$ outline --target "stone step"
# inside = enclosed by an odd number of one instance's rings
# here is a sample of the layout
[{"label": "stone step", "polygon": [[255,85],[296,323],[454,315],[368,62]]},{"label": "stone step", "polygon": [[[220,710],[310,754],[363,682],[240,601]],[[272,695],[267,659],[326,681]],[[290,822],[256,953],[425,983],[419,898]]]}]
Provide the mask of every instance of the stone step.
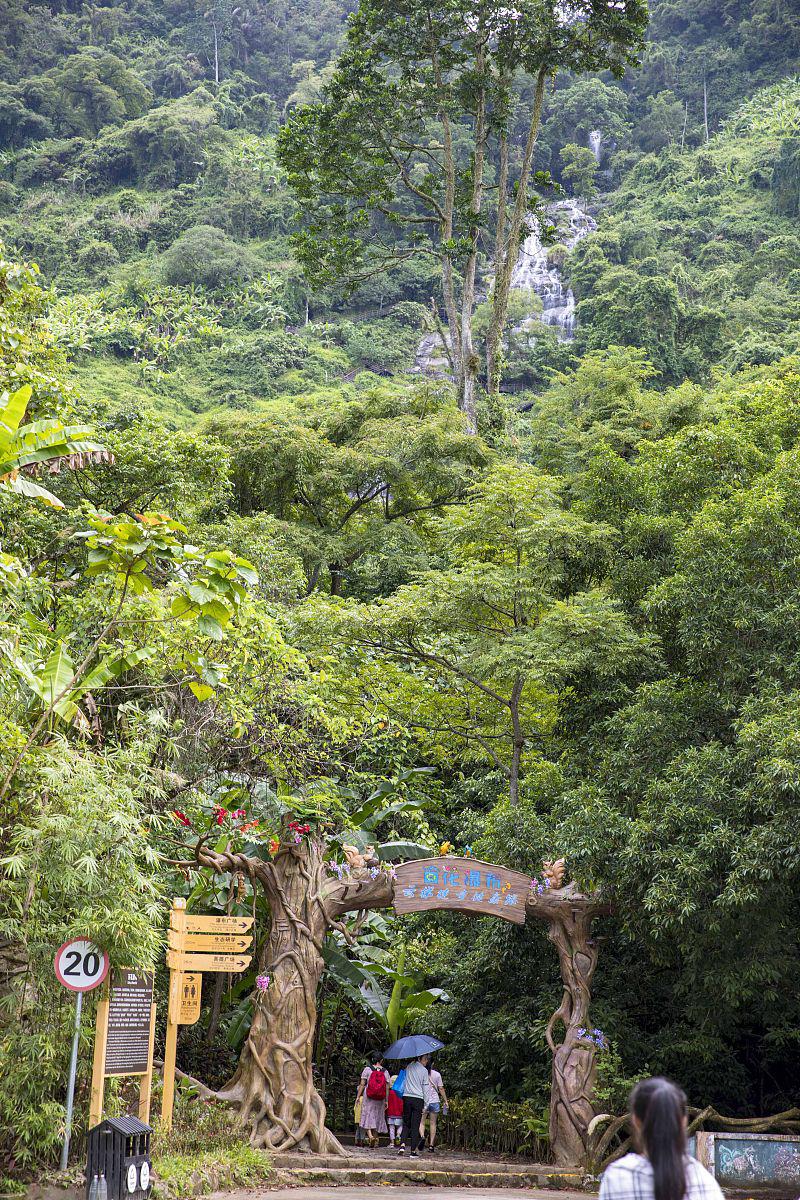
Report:
[{"label": "stone step", "polygon": [[388,1185],[421,1185],[427,1187],[577,1189],[583,1188],[583,1177],[580,1173],[570,1174],[545,1168],[523,1168],[499,1170],[499,1166],[507,1167],[511,1164],[485,1164],[475,1163],[466,1168],[456,1169],[449,1165],[412,1162],[398,1163],[396,1159],[389,1167],[361,1166],[353,1163],[345,1165],[342,1159],[337,1159],[339,1166],[298,1166],[295,1162],[289,1165],[278,1160],[289,1156],[277,1155],[274,1161],[284,1179],[291,1178],[292,1186],[352,1186],[377,1187]]},{"label": "stone step", "polygon": [[[424,1152],[415,1160],[408,1155],[372,1153],[350,1155],[346,1157],[316,1154],[308,1155],[288,1152],[272,1155],[273,1166],[284,1169],[308,1169],[317,1168],[383,1170],[406,1169],[409,1164],[417,1169],[426,1169],[462,1172],[521,1173],[538,1175],[556,1171],[552,1166],[523,1160],[482,1159],[478,1157],[463,1158],[450,1153],[433,1156]],[[557,1173],[564,1174],[563,1169]]]}]

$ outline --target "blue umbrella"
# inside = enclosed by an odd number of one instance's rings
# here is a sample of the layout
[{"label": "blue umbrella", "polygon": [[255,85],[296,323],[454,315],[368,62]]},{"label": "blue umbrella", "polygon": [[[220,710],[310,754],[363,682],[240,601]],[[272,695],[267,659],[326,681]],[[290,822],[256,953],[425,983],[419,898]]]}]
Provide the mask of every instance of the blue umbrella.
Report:
[{"label": "blue umbrella", "polygon": [[385,1057],[391,1059],[405,1059],[416,1058],[423,1054],[429,1054],[444,1048],[444,1043],[430,1035],[421,1034],[405,1036],[394,1042],[385,1053]]}]

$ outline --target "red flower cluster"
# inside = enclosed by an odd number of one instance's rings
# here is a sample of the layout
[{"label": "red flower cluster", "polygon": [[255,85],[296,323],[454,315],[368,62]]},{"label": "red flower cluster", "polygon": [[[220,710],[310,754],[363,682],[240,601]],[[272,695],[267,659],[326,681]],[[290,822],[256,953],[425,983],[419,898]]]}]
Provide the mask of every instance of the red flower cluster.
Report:
[{"label": "red flower cluster", "polygon": [[188,818],[184,812],[178,810],[174,810],[172,814],[180,823],[186,827],[191,828],[191,822]]},{"label": "red flower cluster", "polygon": [[228,814],[228,810],[222,807],[216,806],[213,811],[213,815],[216,820],[217,825],[221,825]]},{"label": "red flower cluster", "polygon": [[290,823],[289,824],[289,829],[298,834],[309,834],[311,828],[309,824],[301,824],[295,821]]}]

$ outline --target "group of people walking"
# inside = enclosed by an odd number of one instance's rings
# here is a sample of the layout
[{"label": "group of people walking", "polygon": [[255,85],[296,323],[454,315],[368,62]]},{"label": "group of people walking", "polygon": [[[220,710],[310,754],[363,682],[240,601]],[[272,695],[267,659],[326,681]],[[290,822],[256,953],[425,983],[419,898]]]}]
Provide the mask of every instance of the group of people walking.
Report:
[{"label": "group of people walking", "polygon": [[356,1107],[359,1139],[372,1146],[378,1145],[379,1135],[389,1133],[389,1144],[403,1155],[408,1147],[411,1156],[416,1157],[423,1148],[432,1153],[435,1149],[439,1113],[447,1113],[448,1102],[441,1073],[433,1067],[431,1056],[425,1054],[414,1060],[396,1075],[390,1075],[384,1066],[382,1054],[375,1052],[361,1074],[356,1100]]}]

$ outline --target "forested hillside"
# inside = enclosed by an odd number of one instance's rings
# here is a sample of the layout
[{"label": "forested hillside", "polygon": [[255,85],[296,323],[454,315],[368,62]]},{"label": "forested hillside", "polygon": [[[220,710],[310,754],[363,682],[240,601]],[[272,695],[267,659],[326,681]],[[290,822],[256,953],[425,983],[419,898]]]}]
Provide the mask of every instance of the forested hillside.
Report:
[{"label": "forested hillside", "polygon": [[[196,838],[274,855],[292,816],[331,840],[332,861],[346,844],[389,844],[386,861],[451,845],[532,873],[544,857],[566,856],[570,877],[612,897],[595,984],[602,1106],[618,1111],[630,1079],[649,1069],[674,1074],[696,1103],[748,1115],[800,1104],[799,588],[800,312],[800,4],[795,0],[652,0],[649,17],[631,0],[604,62],[580,45],[554,76],[520,53],[495,111],[509,126],[488,154],[477,205],[474,79],[468,62],[454,133],[453,193],[468,232],[431,230],[432,172],[411,152],[387,183],[392,150],[343,146],[336,110],[367,115],[386,80],[362,52],[346,0],[0,3],[0,595],[0,1078],[0,1175],[57,1157],[71,1008],[48,988],[54,947],[87,931],[121,965],[156,965],[164,999],[163,934],[169,897],[182,894],[197,908],[255,911],[262,936],[269,914],[250,881],[186,868]],[[448,1090],[526,1103],[541,1127],[551,1065],[543,1029],[561,994],[552,950],[538,930],[436,914],[399,920],[373,915],[354,943],[331,936],[314,1050],[319,1086],[333,1098],[356,1079],[370,1044],[383,1044],[391,989],[445,1039]],[[178,1065],[216,1085],[231,1074],[251,1021],[255,966],[229,990],[208,987],[201,1022],[182,1033]],[[520,261],[535,248],[538,289],[509,262],[507,311],[497,317],[504,182],[524,166],[525,133],[542,104],[524,195]],[[460,335],[474,343],[475,411],[461,399],[446,286],[462,299],[471,268],[475,284]],[[488,6],[465,1],[459,51]],[[360,6],[365,29],[385,11],[373,0]],[[443,117],[420,106],[415,136]]]}]

